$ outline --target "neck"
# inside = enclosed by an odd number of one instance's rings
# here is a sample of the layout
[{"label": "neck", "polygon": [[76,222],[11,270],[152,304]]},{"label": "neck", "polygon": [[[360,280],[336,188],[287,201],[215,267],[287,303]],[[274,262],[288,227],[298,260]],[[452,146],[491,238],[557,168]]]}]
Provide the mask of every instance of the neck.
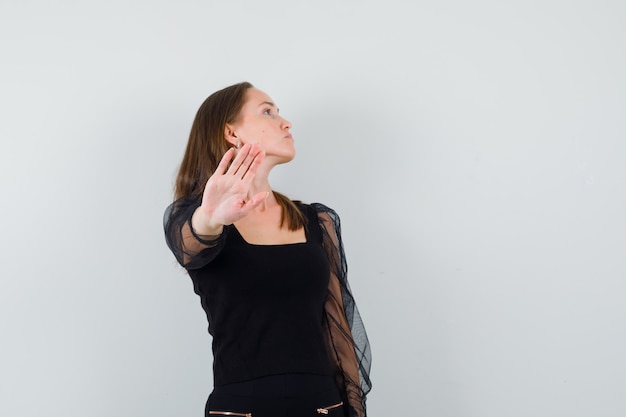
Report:
[{"label": "neck", "polygon": [[277,202],[272,192],[271,187],[269,183],[269,169],[262,164],[258,169],[253,181],[250,185],[248,193],[248,199],[259,193],[264,192],[269,192],[268,197],[255,209],[262,212],[266,210],[267,208],[272,207],[277,204]]}]

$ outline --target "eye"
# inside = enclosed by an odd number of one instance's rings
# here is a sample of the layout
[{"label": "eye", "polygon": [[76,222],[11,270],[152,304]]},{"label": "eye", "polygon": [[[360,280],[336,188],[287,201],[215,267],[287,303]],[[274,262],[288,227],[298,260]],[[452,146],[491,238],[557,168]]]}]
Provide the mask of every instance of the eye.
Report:
[{"label": "eye", "polygon": [[272,113],[272,109],[270,108],[266,109],[263,112],[264,115],[272,116],[273,115]]}]

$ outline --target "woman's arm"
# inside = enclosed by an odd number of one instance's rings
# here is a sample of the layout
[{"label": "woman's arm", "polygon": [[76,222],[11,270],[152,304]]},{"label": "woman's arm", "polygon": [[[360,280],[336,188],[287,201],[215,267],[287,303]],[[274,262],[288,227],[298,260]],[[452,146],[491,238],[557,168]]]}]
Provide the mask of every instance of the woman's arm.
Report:
[{"label": "woman's arm", "polygon": [[325,305],[325,324],[327,328],[327,342],[330,355],[337,372],[339,385],[343,390],[344,398],[348,403],[351,417],[366,417],[365,398],[371,387],[371,382],[369,378],[371,355],[367,336],[347,280],[347,265],[341,239],[340,223],[339,218],[333,210],[318,203],[312,206],[317,210],[323,237],[323,245],[329,261],[331,271],[327,299]]},{"label": "woman's arm", "polygon": [[331,273],[328,296],[325,306],[327,333],[327,344],[330,351],[339,385],[344,390],[344,399],[348,402],[351,417],[362,417],[366,415],[364,394],[360,383],[359,366],[351,330],[346,318],[341,297],[341,290],[338,278]]},{"label": "woman's arm", "polygon": [[225,153],[218,166],[205,185],[202,195],[183,197],[169,206],[165,213],[164,224],[167,243],[181,265],[188,269],[195,269],[201,267],[211,261],[219,251],[224,240],[224,226],[231,224],[247,215],[252,209],[262,203],[269,193],[261,192],[251,197],[248,196],[251,184],[264,155],[258,144],[246,144],[237,152],[232,148]]},{"label": "woman's arm", "polygon": [[207,264],[218,254],[222,247],[225,240],[226,230],[222,227],[217,230],[215,235],[203,234],[199,234],[193,226],[193,218],[200,205],[200,197],[185,197],[174,202],[166,209],[164,217],[164,225],[166,241],[179,263],[187,269],[197,269]]}]

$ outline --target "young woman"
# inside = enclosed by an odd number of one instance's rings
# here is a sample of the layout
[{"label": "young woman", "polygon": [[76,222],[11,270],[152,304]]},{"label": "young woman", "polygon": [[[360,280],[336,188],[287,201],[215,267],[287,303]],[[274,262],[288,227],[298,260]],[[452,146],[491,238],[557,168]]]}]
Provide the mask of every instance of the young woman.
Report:
[{"label": "young woman", "polygon": [[346,279],[347,268],[341,241],[339,218],[333,210],[321,204],[306,204],[291,200],[271,189],[268,177],[273,166],[291,161],[295,155],[294,140],[290,132],[291,124],[283,118],[269,96],[248,83],[240,83],[216,92],[208,97],[197,112],[176,182],[175,201],[166,210],[164,222],[167,243],[181,265],[187,269],[208,319],[209,331],[213,338],[214,372],[214,389],[207,402],[205,416],[299,417],[327,415],[366,417],[365,398],[371,387],[369,376],[371,354],[366,334]]}]

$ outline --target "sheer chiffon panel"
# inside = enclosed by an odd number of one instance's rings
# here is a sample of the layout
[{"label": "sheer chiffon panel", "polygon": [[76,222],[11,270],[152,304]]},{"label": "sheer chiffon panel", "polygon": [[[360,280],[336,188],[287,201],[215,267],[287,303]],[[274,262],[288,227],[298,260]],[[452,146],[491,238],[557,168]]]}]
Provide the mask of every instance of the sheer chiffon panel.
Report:
[{"label": "sheer chiffon panel", "polygon": [[331,282],[329,285],[329,292],[327,300],[325,304],[325,323],[327,328],[326,339],[336,373],[338,385],[343,387],[345,398],[352,411],[352,415],[360,417],[365,416],[364,403],[364,395],[363,391],[360,387],[360,379],[358,361],[352,336],[340,300],[335,296],[340,290],[337,277],[331,276]]},{"label": "sheer chiffon panel", "polygon": [[332,209],[320,204],[312,204],[318,213],[319,222],[323,233],[323,243],[331,268],[328,296],[325,305],[325,323],[327,328],[326,339],[337,373],[338,384],[342,386],[351,417],[366,417],[366,407],[365,402],[367,393],[371,390],[371,381],[369,375],[371,367],[371,353],[366,332],[347,280],[347,264],[341,238],[340,221],[338,216]]},{"label": "sheer chiffon panel", "polygon": [[224,228],[222,234],[215,236],[208,236],[198,235],[193,229],[191,223],[191,219],[194,212],[200,205],[199,197],[187,197],[176,201],[167,208],[164,215],[164,226],[167,244],[174,254],[178,262],[188,270],[193,269],[197,269],[209,263],[219,252],[225,241],[225,237],[228,229]]}]

